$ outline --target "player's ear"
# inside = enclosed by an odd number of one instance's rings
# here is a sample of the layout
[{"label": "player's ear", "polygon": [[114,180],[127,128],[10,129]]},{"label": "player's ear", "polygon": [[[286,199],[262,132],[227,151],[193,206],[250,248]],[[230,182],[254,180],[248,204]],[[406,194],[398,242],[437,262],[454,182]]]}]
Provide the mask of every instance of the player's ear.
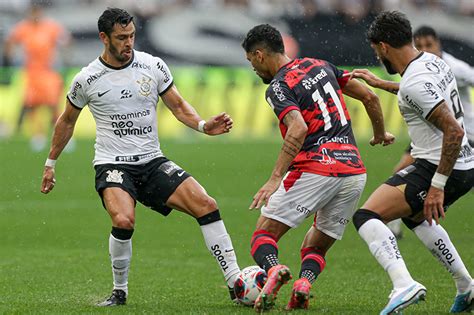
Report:
[{"label": "player's ear", "polygon": [[109,39],[108,35],[104,32],[99,32],[99,37],[104,44],[108,44],[109,43]]}]

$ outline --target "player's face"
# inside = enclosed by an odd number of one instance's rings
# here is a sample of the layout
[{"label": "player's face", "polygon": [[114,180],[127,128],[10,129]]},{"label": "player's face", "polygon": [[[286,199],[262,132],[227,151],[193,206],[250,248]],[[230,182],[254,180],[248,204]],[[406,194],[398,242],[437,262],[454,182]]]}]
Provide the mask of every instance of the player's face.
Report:
[{"label": "player's face", "polygon": [[253,68],[256,73],[262,80],[264,84],[268,84],[272,81],[273,77],[272,76],[269,72],[265,64],[264,59],[263,52],[259,50],[254,51],[256,52],[250,52],[246,53],[247,60],[250,62]]},{"label": "player's face", "polygon": [[375,52],[378,59],[385,67],[387,72],[390,74],[396,74],[397,72],[393,67],[391,62],[388,59],[386,50],[382,43],[377,44],[371,43],[371,46]]},{"label": "player's face", "polygon": [[128,62],[132,58],[135,36],[135,28],[134,23],[131,22],[125,27],[119,24],[118,23],[114,24],[113,30],[108,38],[108,45],[105,43],[108,50],[111,55],[118,61],[122,63]]},{"label": "player's face", "polygon": [[428,52],[436,55],[439,56],[441,55],[441,49],[439,40],[435,39],[434,37],[430,35],[431,36],[424,36],[416,37],[414,38],[414,42],[415,46],[418,50]]}]

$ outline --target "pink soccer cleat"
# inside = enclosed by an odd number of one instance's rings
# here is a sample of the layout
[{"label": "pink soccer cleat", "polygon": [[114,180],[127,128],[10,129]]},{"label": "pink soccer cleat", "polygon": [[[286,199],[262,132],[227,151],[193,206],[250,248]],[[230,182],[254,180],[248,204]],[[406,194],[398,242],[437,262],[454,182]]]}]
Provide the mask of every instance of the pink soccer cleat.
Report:
[{"label": "pink soccer cleat", "polygon": [[292,278],[291,273],[288,267],[284,265],[277,265],[268,270],[268,276],[267,281],[265,285],[256,300],[254,307],[255,311],[259,313],[272,308],[278,292],[283,284],[286,284]]},{"label": "pink soccer cleat", "polygon": [[301,278],[294,282],[291,298],[289,302],[286,307],[286,310],[301,309],[308,309],[309,305],[310,291],[312,284],[305,278]]}]

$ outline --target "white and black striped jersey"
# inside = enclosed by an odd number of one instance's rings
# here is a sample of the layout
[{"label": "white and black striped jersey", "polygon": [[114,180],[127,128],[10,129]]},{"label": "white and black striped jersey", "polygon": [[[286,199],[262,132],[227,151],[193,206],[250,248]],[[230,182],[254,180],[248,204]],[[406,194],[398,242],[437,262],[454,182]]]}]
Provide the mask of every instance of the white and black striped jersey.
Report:
[{"label": "white and black striped jersey", "polygon": [[[408,131],[412,141],[411,155],[415,158],[424,159],[438,166],[441,156],[443,133],[427,120],[431,113],[445,101],[460,125],[463,126],[463,111],[455,78],[451,68],[440,58],[432,54],[424,52],[411,61],[402,75],[398,97],[398,102],[401,113],[408,126]],[[462,149],[453,169],[464,170],[474,168],[474,157],[465,135],[462,141]]]},{"label": "white and black striped jersey", "polygon": [[72,105],[80,109],[88,105],[96,123],[96,136],[94,165],[111,163],[116,164],[143,164],[157,157],[163,156],[160,147],[157,129],[156,107],[160,96],[173,86],[173,78],[167,65],[159,58],[140,51],[134,51],[131,61],[118,69],[107,64],[99,57],[81,70],[74,79],[67,96]]}]

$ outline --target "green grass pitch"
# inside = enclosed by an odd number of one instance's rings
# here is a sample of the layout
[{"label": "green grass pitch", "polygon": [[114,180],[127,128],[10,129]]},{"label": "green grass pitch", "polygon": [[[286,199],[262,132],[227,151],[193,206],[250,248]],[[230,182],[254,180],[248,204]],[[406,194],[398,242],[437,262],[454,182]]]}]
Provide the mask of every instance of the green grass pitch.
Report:
[{"label": "green grass pitch", "polygon": [[[94,190],[94,174],[91,162],[93,155],[93,142],[84,140],[79,141],[76,152],[62,155],[56,168],[57,180],[56,188],[48,197],[39,192],[41,176],[46,153],[31,153],[26,139],[0,140],[0,175],[1,179],[0,200],[0,314],[44,313],[53,314],[139,313],[158,314],[253,314],[253,309],[231,305],[221,272],[205,247],[198,224],[191,218],[175,211],[165,218],[141,206],[137,207],[132,262],[129,281],[130,296],[127,306],[113,309],[99,309],[93,305],[110,294],[112,277],[108,255],[108,237],[110,230],[110,221]],[[162,147],[166,155],[192,174],[217,201],[238,255],[241,267],[255,264],[249,253],[249,240],[259,213],[248,209],[252,196],[268,178],[281,145],[279,141],[259,142],[226,142],[225,137],[194,143],[163,141]],[[350,223],[342,241],[336,243],[327,256],[327,267],[313,287],[314,298],[310,300],[310,311],[325,314],[377,314],[384,307],[391,289],[389,278],[372,257],[367,247]],[[407,309],[406,314],[446,314],[456,293],[450,276],[411,233],[405,229],[405,238],[398,243],[412,276],[428,288],[427,302]],[[451,208],[443,224],[449,232],[470,272],[474,274],[473,194],[471,192]],[[387,178],[407,143],[403,140],[391,147],[371,147],[359,138],[359,144],[368,172],[368,182],[361,202],[365,200],[370,192]],[[299,271],[299,248],[302,239],[311,222],[309,218],[302,227],[289,232],[279,243],[281,262],[287,264],[296,277]],[[291,284],[281,289],[274,313],[281,313],[288,300]]]}]

